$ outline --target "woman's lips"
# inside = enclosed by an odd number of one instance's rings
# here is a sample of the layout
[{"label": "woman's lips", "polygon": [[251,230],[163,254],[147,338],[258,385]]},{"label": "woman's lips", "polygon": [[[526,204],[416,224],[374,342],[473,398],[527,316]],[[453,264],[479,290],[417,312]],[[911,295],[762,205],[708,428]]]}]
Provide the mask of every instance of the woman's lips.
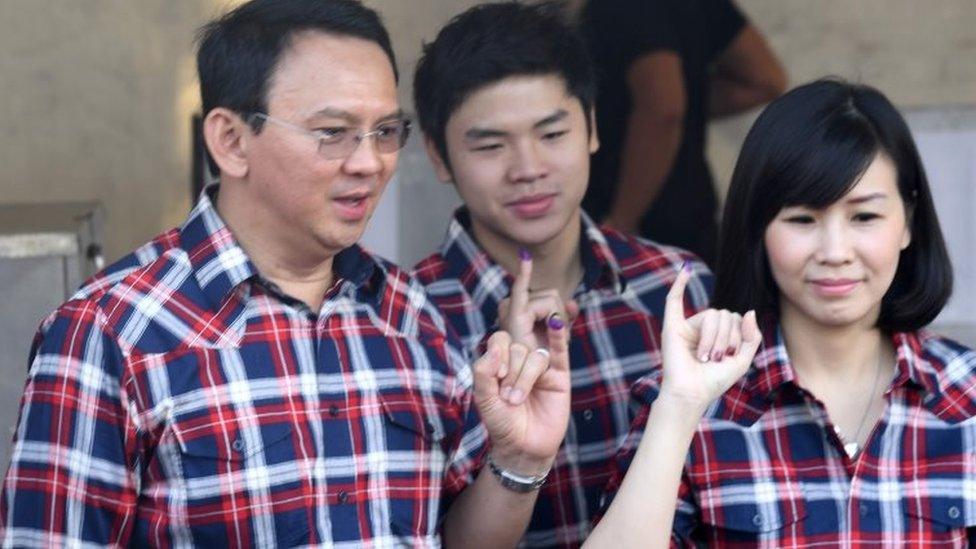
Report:
[{"label": "woman's lips", "polygon": [[827,297],[843,297],[852,293],[861,281],[856,279],[816,279],[810,281],[817,293],[822,296]]}]

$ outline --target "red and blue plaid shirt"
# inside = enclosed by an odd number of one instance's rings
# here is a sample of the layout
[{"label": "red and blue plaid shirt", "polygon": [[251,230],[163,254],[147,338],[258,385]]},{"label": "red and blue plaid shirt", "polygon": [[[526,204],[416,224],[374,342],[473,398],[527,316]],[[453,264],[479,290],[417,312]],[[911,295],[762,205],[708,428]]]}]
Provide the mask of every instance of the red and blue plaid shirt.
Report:
[{"label": "red and blue plaid shirt", "polygon": [[[688,284],[688,314],[706,308],[711,288],[711,277],[706,267],[687,252],[654,244],[595,226],[584,214],[581,248],[585,276],[574,296],[582,310],[571,326],[572,410],[567,434],[546,484],[542,487],[528,531],[522,541],[523,546],[579,546],[591,530],[591,522],[612,469],[613,457],[627,434],[635,412],[630,396],[631,384],[660,365],[659,337],[666,293],[684,260],[692,261],[696,274]],[[418,264],[415,273],[469,350],[476,350],[484,338],[497,328],[498,303],[508,296],[513,278],[484,252],[468,230],[468,215],[462,208],[451,222],[440,251]]]},{"label": "red and blue plaid shirt", "polygon": [[93,280],[45,321],[36,340],[13,451],[0,505],[3,546],[85,546],[218,547],[320,545],[343,547],[439,545],[438,524],[448,501],[469,483],[484,450],[486,435],[471,406],[471,373],[463,352],[418,283],[403,272],[353,246],[335,257],[336,280],[317,313],[263,281],[205,194],[182,227],[166,233]]},{"label": "red and blue plaid shirt", "polygon": [[[892,341],[898,353],[896,373],[885,394],[886,410],[857,459],[849,459],[822,403],[798,384],[780,334],[772,324],[750,371],[709,408],[693,439],[680,486],[672,542],[672,546],[771,547],[972,547],[976,539],[976,352],[926,331],[893,334]],[[650,377],[635,385],[635,395],[646,404],[620,455],[620,469],[625,472],[646,423],[649,406],[657,395],[658,380]],[[618,472],[611,484],[611,494],[622,477]]]}]

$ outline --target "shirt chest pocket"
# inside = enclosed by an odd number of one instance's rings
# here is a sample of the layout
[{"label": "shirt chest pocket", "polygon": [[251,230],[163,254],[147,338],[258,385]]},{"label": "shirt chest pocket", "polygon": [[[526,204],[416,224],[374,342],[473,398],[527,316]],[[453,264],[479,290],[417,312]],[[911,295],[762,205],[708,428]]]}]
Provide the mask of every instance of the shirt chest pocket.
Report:
[{"label": "shirt chest pocket", "polygon": [[972,471],[976,471],[976,456],[965,454],[957,456],[929,460],[915,468],[913,476],[905,481],[905,496],[903,500],[904,510],[909,523],[918,525],[909,530],[931,532],[932,536],[942,542],[957,541],[964,542],[966,538],[966,529],[976,526],[976,477]]},{"label": "shirt chest pocket", "polygon": [[425,545],[436,539],[436,532],[441,510],[439,506],[442,485],[447,465],[447,457],[442,445],[445,434],[438,418],[427,413],[422,395],[406,392],[380,395],[380,401],[383,411],[383,435],[385,462],[385,470],[381,474],[386,476],[385,488],[388,492],[390,511],[391,530],[406,546]]},{"label": "shirt chest pocket", "polygon": [[216,422],[208,415],[203,417],[178,419],[170,426],[179,450],[174,462],[179,467],[179,482],[172,487],[181,489],[186,503],[187,519],[195,543],[202,546],[234,546],[234,539],[274,539],[276,545],[288,545],[306,537],[310,527],[308,510],[313,504],[306,468],[302,466],[302,454],[291,423],[271,422],[264,424],[254,421],[245,426],[233,419]]},{"label": "shirt chest pocket", "polygon": [[721,475],[714,481],[709,483],[699,494],[700,519],[707,533],[706,538],[714,537],[717,541],[735,541],[746,542],[780,539],[783,529],[796,528],[807,515],[802,489],[798,482],[790,480],[775,480],[757,481],[751,478],[736,478],[732,475]]}]

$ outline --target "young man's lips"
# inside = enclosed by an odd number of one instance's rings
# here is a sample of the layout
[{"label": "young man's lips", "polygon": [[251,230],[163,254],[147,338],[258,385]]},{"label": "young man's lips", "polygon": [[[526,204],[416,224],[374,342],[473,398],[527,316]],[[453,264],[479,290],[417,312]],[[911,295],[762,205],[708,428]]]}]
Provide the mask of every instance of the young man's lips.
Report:
[{"label": "young man's lips", "polygon": [[542,216],[546,214],[552,206],[554,202],[555,194],[541,194],[522,198],[507,203],[506,206],[512,209],[517,216],[524,218],[533,218]]}]

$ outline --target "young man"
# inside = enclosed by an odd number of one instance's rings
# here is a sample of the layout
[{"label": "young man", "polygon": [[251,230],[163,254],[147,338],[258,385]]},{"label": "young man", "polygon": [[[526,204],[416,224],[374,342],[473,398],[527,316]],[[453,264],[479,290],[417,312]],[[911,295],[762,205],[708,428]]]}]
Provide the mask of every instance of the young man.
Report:
[{"label": "young man", "polygon": [[418,264],[415,272],[469,349],[477,349],[496,326],[507,328],[514,338],[535,346],[543,334],[544,326],[569,322],[572,389],[572,410],[567,435],[541,493],[523,544],[527,546],[578,546],[588,534],[617,449],[627,433],[632,415],[628,402],[631,383],[659,366],[661,318],[668,289],[683,262],[689,261],[695,274],[688,283],[689,313],[706,306],[711,280],[704,266],[685,251],[660,246],[597,227],[579,208],[587,185],[589,155],[598,148],[594,125],[594,76],[585,45],[562,20],[555,5],[502,3],[478,6],[453,19],[426,48],[415,76],[415,102],[431,159],[441,180],[453,183],[466,205],[455,213],[440,251]]},{"label": "young man", "polygon": [[[354,0],[253,0],[205,27],[198,53],[206,145],[219,172],[220,184],[208,188],[182,227],[168,231],[100,275],[47,319],[38,334],[0,509],[0,542],[5,546],[124,546],[165,547],[458,545],[495,547],[514,544],[527,524],[535,499],[536,474],[550,467],[565,428],[570,399],[565,330],[549,330],[546,352],[536,352],[497,333],[473,370],[420,285],[398,269],[355,246],[391,174],[408,129],[397,103],[395,66],[388,37],[376,14]],[[490,443],[489,466],[475,478],[474,472]]]}]

